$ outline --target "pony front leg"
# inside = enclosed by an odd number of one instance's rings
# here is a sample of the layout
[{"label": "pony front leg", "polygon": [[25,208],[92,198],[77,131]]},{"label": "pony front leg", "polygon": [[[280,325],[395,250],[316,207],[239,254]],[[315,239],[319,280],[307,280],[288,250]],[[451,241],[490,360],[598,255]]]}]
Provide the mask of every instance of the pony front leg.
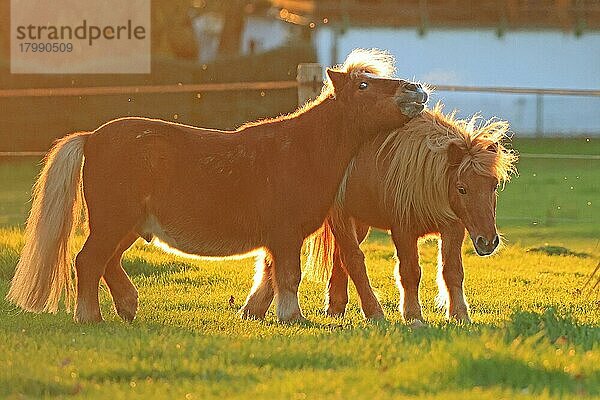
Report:
[{"label": "pony front leg", "polygon": [[446,297],[447,318],[453,318],[459,321],[470,322],[468,306],[464,295],[463,288],[464,274],[461,251],[461,248],[465,233],[465,227],[460,223],[456,223],[442,230],[441,235],[441,239],[439,252],[441,257],[438,267],[438,285],[441,299]]},{"label": "pony front leg", "polygon": [[244,319],[264,319],[266,313],[271,304],[274,297],[274,291],[272,279],[273,267],[272,259],[270,254],[267,254],[262,257],[258,257],[256,261],[256,268],[254,280],[254,284],[249,295],[244,305],[240,311],[240,316]]},{"label": "pony front leg", "polygon": [[419,297],[419,288],[421,276],[421,270],[419,262],[417,242],[418,238],[412,234],[394,229],[392,229],[392,236],[396,249],[396,253],[398,260],[398,267],[396,271],[396,276],[397,282],[400,292],[400,308],[406,322],[415,321],[419,321],[424,322]]},{"label": "pony front leg", "polygon": [[279,244],[270,248],[274,263],[272,267],[274,287],[277,304],[277,308],[276,312],[279,320],[283,322],[290,322],[304,320],[299,304],[298,297],[298,290],[301,279],[300,253],[302,244],[302,240]]}]

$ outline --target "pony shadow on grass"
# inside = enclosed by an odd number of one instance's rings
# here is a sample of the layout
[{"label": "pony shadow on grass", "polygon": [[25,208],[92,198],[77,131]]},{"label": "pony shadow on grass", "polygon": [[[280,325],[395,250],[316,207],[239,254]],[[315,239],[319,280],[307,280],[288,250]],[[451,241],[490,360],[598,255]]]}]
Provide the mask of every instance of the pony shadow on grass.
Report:
[{"label": "pony shadow on grass", "polygon": [[[509,387],[528,394],[547,394],[570,397],[595,396],[600,395],[600,370],[595,369],[591,374],[579,373],[569,373],[559,365],[545,365],[538,361],[528,361],[503,353],[490,351],[482,356],[471,353],[464,353],[457,357],[460,367],[455,370],[454,380],[459,387]],[[516,312],[500,331],[506,344],[518,346],[526,342],[533,352],[539,345],[548,344],[557,350],[572,351],[579,353],[593,351],[600,341],[600,327],[577,323],[570,318],[559,316],[552,307],[541,314],[526,312]]]},{"label": "pony shadow on grass", "polygon": [[19,390],[17,395],[9,389],[15,386],[15,382],[11,381],[4,381],[0,377],[0,395],[4,395],[8,396],[3,398],[15,399],[26,398],[62,398],[66,396],[74,396],[81,392],[81,385],[76,382],[48,382],[44,380],[29,378],[24,378],[19,382],[19,386],[27,389],[23,390]]},{"label": "pony shadow on grass", "polygon": [[[410,352],[414,348],[429,348],[433,351],[440,346],[447,346],[457,366],[445,370],[440,382],[431,385],[429,390],[432,395],[450,389],[469,390],[474,387],[505,390],[533,395],[549,394],[553,396],[595,396],[600,394],[600,370],[587,375],[570,373],[557,366],[546,366],[537,361],[530,362],[518,352],[513,356],[507,347],[518,341],[535,353],[548,348],[576,349],[577,353],[593,350],[600,340],[600,328],[592,325],[580,324],[567,317],[559,316],[555,310],[549,308],[545,313],[517,312],[501,327],[482,324],[452,324],[428,325],[421,329],[414,329],[406,324],[382,321],[345,326],[341,320],[323,324],[310,321],[288,325],[296,332],[292,335],[274,333],[267,337],[233,337],[240,347],[239,354],[233,356],[229,353],[232,337],[214,335],[214,346],[204,355],[208,357],[224,352],[230,354],[232,363],[264,369],[286,371],[318,370],[327,371],[354,368],[370,368],[374,366],[357,364],[357,359],[344,351],[336,351],[359,340],[375,340],[379,337],[391,337],[393,342]],[[175,327],[153,322],[141,322],[149,330],[182,337],[188,335],[197,336],[198,330],[179,326]],[[140,372],[126,369],[106,373],[105,379],[140,379]],[[476,347],[480,347],[485,336],[501,344],[496,350],[470,352],[468,343],[474,342]],[[186,371],[160,371],[156,375],[150,370],[143,373],[156,379],[169,379],[188,376]],[[400,351],[400,358],[395,359],[382,348],[382,355],[387,368],[394,368],[405,359]],[[228,377],[213,370],[203,373],[203,379],[220,381]],[[416,395],[418,391],[407,382],[393,390]],[[253,375],[238,377],[233,374],[230,378],[249,380],[250,384],[257,383],[258,378]],[[322,328],[324,332],[315,336],[313,328]],[[102,381],[102,377],[89,376]],[[189,374],[189,379],[194,379],[194,374]],[[455,347],[453,343],[462,343]]]},{"label": "pony shadow on grass", "polygon": [[600,372],[596,372],[587,377],[572,375],[557,368],[551,369],[522,360],[500,355],[492,355],[481,358],[474,358],[471,353],[457,359],[460,367],[456,369],[454,378],[456,386],[460,388],[470,388],[474,387],[489,388],[497,387],[502,388],[508,387],[520,392],[530,394],[541,394],[545,392],[552,395],[567,396],[594,396],[600,394],[600,386],[588,383],[600,381]]},{"label": "pony shadow on grass", "polygon": [[[476,386],[494,386],[501,382],[514,388],[522,388],[527,391],[537,393],[548,392],[552,395],[586,396],[596,396],[600,394],[600,370],[596,370],[587,376],[582,373],[571,374],[558,367],[548,367],[501,355],[494,354],[487,358],[472,359],[471,355],[466,355],[460,360],[462,367],[456,377],[459,382]],[[540,314],[529,312],[517,312],[512,315],[510,322],[503,327],[504,340],[507,344],[529,342],[535,350],[536,344],[551,343],[553,348],[569,351],[586,352],[593,351],[600,342],[600,327],[596,325],[581,324],[568,317],[559,316],[554,308],[548,308],[544,313]]]},{"label": "pony shadow on grass", "polygon": [[[581,324],[566,316],[560,316],[552,307],[541,313],[526,312],[516,311],[508,321],[499,327],[486,324],[447,323],[436,325],[426,325],[418,329],[411,329],[410,325],[385,321],[374,321],[371,328],[366,328],[365,333],[373,329],[384,334],[398,329],[409,334],[403,334],[402,345],[415,345],[421,342],[429,345],[435,342],[453,341],[467,338],[470,342],[477,336],[491,336],[508,346],[527,346],[533,357],[536,351],[543,351],[544,347],[569,352],[583,353],[594,351],[600,342],[600,329],[598,325]],[[450,352],[456,361],[456,367],[442,379],[448,380],[443,386],[459,390],[470,389],[476,387],[492,389],[497,388],[504,390],[509,389],[526,394],[548,394],[555,396],[579,397],[600,395],[600,370],[595,369],[590,373],[570,373],[560,365],[545,365],[539,360],[529,361],[521,357],[524,350],[512,356],[508,347],[500,347],[496,350],[487,349],[482,353],[478,351],[464,351],[465,347],[460,346]]]},{"label": "pony shadow on grass", "polygon": [[[402,368],[407,356],[416,348],[426,357],[441,349],[449,352],[456,364],[441,368],[432,360],[433,373],[422,378],[439,380],[428,385],[427,393],[433,395],[449,390],[470,390],[475,387],[534,395],[547,393],[556,396],[572,397],[584,395],[593,396],[600,394],[600,370],[583,375],[569,373],[557,367],[528,362],[521,352],[511,354],[509,346],[517,340],[533,353],[554,348],[575,349],[577,353],[593,350],[600,341],[600,327],[581,324],[550,309],[543,313],[517,312],[502,326],[478,324],[463,325],[451,323],[427,326],[421,329],[413,329],[402,323],[384,322],[345,324],[343,319],[332,319],[326,323],[313,322],[284,325],[269,319],[261,324],[281,326],[283,330],[267,328],[270,332],[247,336],[225,331],[207,335],[201,326],[188,326],[141,318],[130,325],[110,320],[102,324],[82,325],[71,323],[69,315],[10,315],[3,313],[0,336],[22,335],[23,326],[27,328],[25,340],[39,343],[43,346],[60,346],[62,341],[85,354],[88,349],[99,354],[106,352],[125,361],[135,358],[139,361],[80,368],[76,382],[50,384],[45,380],[28,379],[32,382],[23,383],[20,373],[16,375],[18,391],[22,395],[33,397],[45,396],[58,397],[71,395],[91,389],[89,383],[128,383],[134,381],[193,381],[218,384],[242,382],[249,387],[263,383],[262,371],[342,371],[351,368]],[[347,347],[377,341],[383,337],[389,346],[397,346],[394,352],[378,343],[375,350],[348,351]],[[364,351],[378,351],[383,355],[382,365],[365,363]],[[412,388],[408,381],[388,390],[406,395],[424,389]],[[487,339],[497,343],[497,350],[469,351],[471,344],[479,349]],[[132,346],[115,352],[115,344],[132,340]],[[5,394],[10,394],[9,386],[16,382],[0,379],[0,388],[7,384]],[[246,324],[252,329],[253,321],[240,321],[235,324]],[[223,319],[231,311],[223,307]],[[48,362],[60,362],[49,355]],[[228,368],[220,362],[225,356]],[[7,288],[2,286],[0,293],[2,297]],[[156,337],[160,342],[168,345],[156,345]],[[139,345],[144,342],[155,345]]]}]

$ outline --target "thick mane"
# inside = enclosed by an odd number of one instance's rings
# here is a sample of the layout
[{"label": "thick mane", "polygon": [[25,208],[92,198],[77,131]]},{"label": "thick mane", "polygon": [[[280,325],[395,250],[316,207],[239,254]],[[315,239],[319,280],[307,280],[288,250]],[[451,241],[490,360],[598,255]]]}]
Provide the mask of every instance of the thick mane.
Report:
[{"label": "thick mane", "polygon": [[478,174],[494,177],[504,183],[516,172],[515,165],[517,157],[514,151],[507,149],[502,143],[508,139],[507,134],[510,125],[504,121],[488,121],[480,126],[476,126],[479,119],[477,115],[469,120],[459,120],[455,118],[455,113],[443,114],[442,107],[438,102],[434,109],[425,111],[402,128],[392,132],[381,145],[377,151],[377,161],[383,183],[383,205],[394,211],[398,220],[409,222],[410,218],[417,218],[416,223],[439,223],[457,218],[450,208],[448,196],[449,170],[447,151],[451,142],[465,151],[465,155],[458,167],[459,175],[471,168]]},{"label": "thick mane", "polygon": [[[370,74],[384,78],[392,78],[395,72],[395,59],[391,54],[385,51],[377,49],[362,49],[358,48],[353,50],[348,56],[343,64],[332,68],[335,71],[348,73],[353,76],[364,74]],[[333,85],[329,79],[327,79],[319,96],[315,99],[307,102],[301,106],[294,112],[273,118],[269,118],[243,124],[238,130],[257,125],[294,118],[301,114],[306,112],[322,102],[326,99],[334,96],[335,91]]]}]

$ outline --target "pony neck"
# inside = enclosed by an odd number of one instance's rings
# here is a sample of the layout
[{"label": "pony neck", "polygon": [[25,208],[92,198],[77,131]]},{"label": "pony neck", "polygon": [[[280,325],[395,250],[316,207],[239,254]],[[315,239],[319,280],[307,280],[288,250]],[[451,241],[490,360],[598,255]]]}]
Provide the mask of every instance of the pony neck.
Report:
[{"label": "pony neck", "polygon": [[346,170],[352,159],[356,155],[365,136],[369,132],[363,132],[359,123],[353,117],[353,113],[342,103],[337,100],[328,98],[294,118],[293,141],[296,148],[304,149],[296,154],[298,165],[304,165],[304,177],[314,193],[320,193],[323,204],[329,207],[333,202]]},{"label": "pony neck", "polygon": [[353,119],[351,114],[339,100],[327,98],[321,102],[297,116],[298,140],[302,142],[309,152],[307,159],[314,163],[313,167],[321,170],[330,169],[334,166],[339,166],[335,170],[339,169],[343,171],[358,150],[361,140],[361,132],[356,132],[360,129]]},{"label": "pony neck", "polygon": [[[360,128],[352,118],[352,113],[348,110],[344,110],[345,106],[338,100],[327,98],[320,103],[315,105],[303,113],[298,115],[296,119],[299,130],[298,134],[298,138],[307,144],[311,144],[313,154],[328,156],[331,162],[338,161],[343,161],[347,159],[348,163],[356,151],[357,151],[361,141]],[[322,157],[315,157],[322,162]]]}]

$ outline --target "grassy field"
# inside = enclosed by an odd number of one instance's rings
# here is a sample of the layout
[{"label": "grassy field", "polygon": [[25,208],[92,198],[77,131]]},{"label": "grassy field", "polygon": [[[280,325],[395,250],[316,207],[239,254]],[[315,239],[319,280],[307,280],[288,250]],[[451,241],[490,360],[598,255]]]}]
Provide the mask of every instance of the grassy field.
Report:
[{"label": "grassy field", "polygon": [[[161,398],[206,399],[284,398],[289,399],[338,398],[509,399],[600,398],[600,298],[597,293],[588,297],[579,291],[600,256],[600,221],[599,212],[600,160],[541,159],[523,158],[519,164],[520,176],[507,185],[499,198],[498,223],[509,244],[494,257],[480,258],[473,254],[471,243],[465,243],[466,290],[474,323],[466,326],[445,322],[442,313],[435,308],[435,244],[426,242],[421,249],[423,271],[422,298],[427,327],[414,330],[404,324],[397,309],[398,295],[391,272],[394,264],[392,246],[386,234],[376,231],[364,246],[372,280],[389,320],[384,323],[363,322],[354,289],[345,319],[327,318],[322,311],[324,284],[304,279],[300,289],[301,304],[310,323],[291,325],[277,324],[272,308],[265,321],[241,321],[236,314],[251,286],[252,260],[215,262],[183,259],[137,243],[126,255],[124,265],[140,291],[140,311],[134,324],[121,323],[115,315],[106,289],[100,295],[106,323],[94,326],[76,326],[67,313],[36,315],[21,312],[3,300],[22,244],[21,228],[27,211],[29,191],[38,167],[30,160],[0,162],[0,366],[0,398]],[[514,147],[525,153],[600,154],[600,140],[516,140]],[[559,246],[578,255],[556,255]]]}]

